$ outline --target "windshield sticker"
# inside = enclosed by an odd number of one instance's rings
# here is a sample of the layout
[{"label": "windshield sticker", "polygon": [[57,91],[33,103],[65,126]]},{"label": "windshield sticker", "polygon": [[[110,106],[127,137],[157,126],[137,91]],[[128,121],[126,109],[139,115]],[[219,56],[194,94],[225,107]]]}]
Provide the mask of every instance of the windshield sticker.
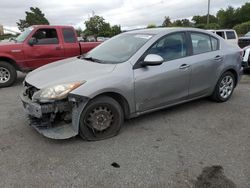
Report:
[{"label": "windshield sticker", "polygon": [[139,34],[134,36],[137,38],[147,39],[147,40],[151,38],[153,36],[151,35],[147,35]]}]

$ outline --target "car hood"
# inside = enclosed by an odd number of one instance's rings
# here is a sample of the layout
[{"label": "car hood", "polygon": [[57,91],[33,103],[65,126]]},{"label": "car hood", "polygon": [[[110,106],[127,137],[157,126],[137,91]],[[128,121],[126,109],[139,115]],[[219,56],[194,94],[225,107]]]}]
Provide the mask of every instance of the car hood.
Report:
[{"label": "car hood", "polygon": [[244,39],[242,40],[246,39],[250,39],[250,37],[245,36],[243,37],[238,38],[240,39]]},{"label": "car hood", "polygon": [[75,82],[91,80],[109,73],[113,71],[116,65],[114,64],[102,64],[89,61],[81,59],[75,57],[73,58],[66,59],[59,61],[55,62],[41,67],[31,72],[26,76],[25,81],[39,89],[45,88],[51,86],[57,85],[58,84]]},{"label": "car hood", "polygon": [[22,47],[22,43],[8,42],[0,42],[0,52],[5,52],[11,50],[20,49],[18,48]]},{"label": "car hood", "polygon": [[245,50],[249,48],[250,48],[250,45],[243,48],[243,50]]}]

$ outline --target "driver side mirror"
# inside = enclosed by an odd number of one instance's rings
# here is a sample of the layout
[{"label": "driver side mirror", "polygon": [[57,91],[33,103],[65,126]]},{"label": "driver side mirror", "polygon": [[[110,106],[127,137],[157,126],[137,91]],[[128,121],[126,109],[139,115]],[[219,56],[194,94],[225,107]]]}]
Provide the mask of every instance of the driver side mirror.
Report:
[{"label": "driver side mirror", "polygon": [[144,61],[140,64],[143,66],[154,66],[161,65],[164,61],[164,60],[160,55],[154,54],[149,54],[145,57]]},{"label": "driver side mirror", "polygon": [[36,38],[33,37],[29,39],[28,42],[29,45],[32,46],[35,44],[37,44],[37,42],[38,42]]}]

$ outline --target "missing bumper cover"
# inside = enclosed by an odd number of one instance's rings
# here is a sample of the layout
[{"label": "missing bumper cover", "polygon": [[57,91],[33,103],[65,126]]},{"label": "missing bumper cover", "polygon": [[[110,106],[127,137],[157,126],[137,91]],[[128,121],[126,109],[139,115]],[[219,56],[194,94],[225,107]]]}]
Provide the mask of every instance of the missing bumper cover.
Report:
[{"label": "missing bumper cover", "polygon": [[58,139],[66,139],[77,135],[79,131],[79,122],[81,113],[88,101],[88,98],[76,95],[71,95],[66,99],[61,101],[57,101],[50,103],[41,104],[32,102],[27,96],[22,95],[21,97],[23,104],[25,110],[29,117],[30,125],[36,129],[40,133],[45,136],[49,138]]}]

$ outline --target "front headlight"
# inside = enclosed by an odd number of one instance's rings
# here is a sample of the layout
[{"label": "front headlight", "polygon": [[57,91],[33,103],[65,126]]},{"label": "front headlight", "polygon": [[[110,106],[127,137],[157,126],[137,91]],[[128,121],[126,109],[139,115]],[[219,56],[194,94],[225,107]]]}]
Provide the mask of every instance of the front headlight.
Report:
[{"label": "front headlight", "polygon": [[77,88],[86,82],[87,81],[83,81],[81,82],[76,82],[72,83],[64,84],[57,85],[43,89],[40,90],[33,95],[32,100],[35,101],[39,100],[40,102],[44,102],[52,100],[59,100],[63,99],[67,97],[68,93]]}]

